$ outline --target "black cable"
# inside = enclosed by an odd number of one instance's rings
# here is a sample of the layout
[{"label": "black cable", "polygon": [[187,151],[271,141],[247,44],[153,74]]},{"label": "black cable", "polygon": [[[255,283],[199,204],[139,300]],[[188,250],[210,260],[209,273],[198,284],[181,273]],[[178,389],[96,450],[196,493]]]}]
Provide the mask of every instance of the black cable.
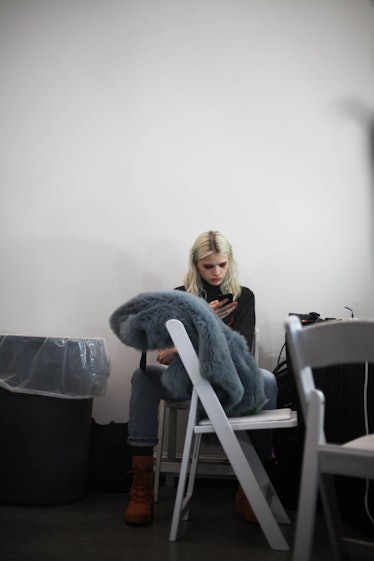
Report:
[{"label": "black cable", "polygon": [[345,305],[345,309],[349,310],[351,313],[351,318],[354,318],[354,314],[352,309],[346,306]]}]

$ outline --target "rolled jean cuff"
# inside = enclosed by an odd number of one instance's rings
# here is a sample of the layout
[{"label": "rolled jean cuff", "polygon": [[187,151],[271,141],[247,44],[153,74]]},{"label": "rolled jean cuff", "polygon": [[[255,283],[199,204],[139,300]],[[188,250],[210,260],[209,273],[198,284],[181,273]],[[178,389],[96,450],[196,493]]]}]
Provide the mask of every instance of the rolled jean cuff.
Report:
[{"label": "rolled jean cuff", "polygon": [[158,442],[158,439],[153,440],[147,439],[142,439],[136,438],[136,439],[129,437],[128,436],[127,443],[128,445],[134,447],[153,447],[157,446]]}]

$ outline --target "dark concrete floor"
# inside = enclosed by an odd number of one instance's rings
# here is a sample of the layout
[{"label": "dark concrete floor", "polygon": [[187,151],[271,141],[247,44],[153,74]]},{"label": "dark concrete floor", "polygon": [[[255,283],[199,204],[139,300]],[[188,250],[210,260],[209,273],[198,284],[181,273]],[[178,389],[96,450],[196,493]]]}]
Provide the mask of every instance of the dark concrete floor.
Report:
[{"label": "dark concrete floor", "polygon": [[[275,551],[270,549],[259,526],[250,525],[234,513],[233,506],[235,488],[227,485],[205,486],[201,485],[195,489],[189,522],[183,522],[180,539],[173,543],[168,541],[168,537],[176,488],[161,487],[153,524],[145,527],[132,527],[123,522],[123,511],[128,499],[128,493],[90,493],[81,501],[66,505],[48,507],[0,506],[0,561],[211,561],[288,561],[292,558],[290,552]],[[313,560],[331,561],[331,553],[322,514],[318,515]],[[294,524],[283,527],[287,541],[292,542]],[[289,516],[294,522],[296,512],[290,511]]]}]

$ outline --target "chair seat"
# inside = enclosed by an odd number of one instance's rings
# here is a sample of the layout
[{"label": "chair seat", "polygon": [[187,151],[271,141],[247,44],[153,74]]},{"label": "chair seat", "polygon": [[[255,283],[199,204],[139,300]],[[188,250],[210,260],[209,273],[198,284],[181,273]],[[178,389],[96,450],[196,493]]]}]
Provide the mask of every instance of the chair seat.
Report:
[{"label": "chair seat", "polygon": [[321,470],[327,473],[366,478],[372,478],[374,471],[374,434],[370,434],[346,443],[344,445],[328,444],[318,445],[319,459]]},{"label": "chair seat", "polygon": [[344,448],[350,448],[354,449],[372,451],[374,454],[374,434],[370,434],[358,438],[348,442],[343,445]]},{"label": "chair seat", "polygon": [[[234,417],[228,418],[230,424],[234,431],[282,428],[282,427],[287,428],[297,426],[297,413],[288,408],[283,409],[269,410],[263,410],[256,414],[242,417]],[[212,433],[216,431],[209,419],[202,419],[194,429],[194,433]],[[272,426],[268,426],[270,422]]]}]

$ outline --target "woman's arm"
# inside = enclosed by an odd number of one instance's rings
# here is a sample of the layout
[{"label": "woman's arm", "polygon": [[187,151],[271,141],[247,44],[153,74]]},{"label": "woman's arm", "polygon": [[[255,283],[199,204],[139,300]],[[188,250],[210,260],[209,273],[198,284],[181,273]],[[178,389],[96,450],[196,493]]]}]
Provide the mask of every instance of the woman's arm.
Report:
[{"label": "woman's arm", "polygon": [[248,287],[242,287],[242,292],[237,301],[238,303],[236,310],[233,312],[232,321],[227,324],[234,330],[237,331],[244,336],[250,349],[252,348],[252,344],[255,328],[255,299],[254,294]]}]

